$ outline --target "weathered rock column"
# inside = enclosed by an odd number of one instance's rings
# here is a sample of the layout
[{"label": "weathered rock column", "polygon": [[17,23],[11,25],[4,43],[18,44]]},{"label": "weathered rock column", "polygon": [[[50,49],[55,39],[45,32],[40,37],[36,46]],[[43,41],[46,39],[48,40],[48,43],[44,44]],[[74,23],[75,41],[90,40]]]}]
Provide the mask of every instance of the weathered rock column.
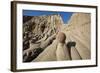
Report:
[{"label": "weathered rock column", "polygon": [[70,60],[71,59],[70,56],[69,49],[66,45],[66,43],[65,45],[66,36],[63,32],[59,32],[56,39],[57,39],[58,43],[57,49],[56,52],[56,57],[58,61],[63,60]]}]

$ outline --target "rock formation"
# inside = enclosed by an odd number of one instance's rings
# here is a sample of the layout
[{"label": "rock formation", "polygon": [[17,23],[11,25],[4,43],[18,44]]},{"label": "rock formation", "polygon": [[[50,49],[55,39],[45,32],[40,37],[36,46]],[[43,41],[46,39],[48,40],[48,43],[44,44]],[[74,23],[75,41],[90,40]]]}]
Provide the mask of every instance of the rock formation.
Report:
[{"label": "rock formation", "polygon": [[64,31],[67,37],[67,38],[66,42],[71,41],[77,42],[76,43],[76,49],[79,53],[82,59],[90,59],[91,57],[91,46],[90,48],[91,44],[91,34],[90,30],[91,32],[90,26],[91,28],[91,18],[90,14],[86,13],[74,13],[71,17],[71,18],[66,28],[64,28]]},{"label": "rock formation", "polygon": [[[22,21],[24,22],[23,25],[23,62],[27,62],[34,61],[32,62],[47,61],[51,61],[68,60],[79,60],[90,59],[91,57],[91,34],[90,30],[91,32],[90,26],[91,28],[91,15],[88,13],[73,13],[68,23],[69,24],[63,25],[64,24],[60,15],[59,14],[55,15],[50,15],[36,16],[28,17],[27,21]],[[61,33],[58,32],[63,32],[63,34]],[[66,54],[66,57],[63,56]],[[61,44],[62,42],[63,44],[63,46]],[[61,46],[60,48],[59,50],[59,46]],[[35,53],[34,51],[35,49]],[[59,36],[56,36],[57,35]]]},{"label": "rock formation", "polygon": [[58,42],[56,53],[56,59],[57,61],[70,60],[71,59],[69,50],[71,49],[67,47],[65,42],[66,38],[66,36],[63,32],[59,32],[57,35],[56,39]]},{"label": "rock formation", "polygon": [[[37,16],[27,17],[29,16],[24,16],[23,25],[23,55],[26,56],[24,55],[28,56],[30,54],[28,53],[33,53],[33,50],[39,48],[45,49],[46,47],[52,43],[56,36],[56,32],[58,32],[58,27],[60,27],[63,23],[60,15],[56,14],[58,15],[49,15]],[[25,21],[26,20],[28,21]]]}]

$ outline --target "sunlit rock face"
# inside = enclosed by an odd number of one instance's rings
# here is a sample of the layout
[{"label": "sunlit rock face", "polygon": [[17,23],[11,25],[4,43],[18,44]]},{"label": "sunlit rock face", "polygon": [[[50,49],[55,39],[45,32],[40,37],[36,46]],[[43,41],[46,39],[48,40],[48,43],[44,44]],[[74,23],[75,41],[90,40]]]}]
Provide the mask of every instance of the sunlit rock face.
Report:
[{"label": "sunlit rock face", "polygon": [[[44,49],[50,45],[50,43],[51,45],[53,41],[56,37],[56,34],[63,23],[61,16],[58,14],[54,15],[49,15],[35,16],[23,16],[23,52],[24,56],[27,56],[33,52],[34,49],[40,48]],[[27,54],[28,52],[28,55]]]},{"label": "sunlit rock face", "polygon": [[[46,34],[51,35],[55,33],[56,32],[56,28],[61,25],[63,24],[63,22],[60,15],[45,15],[41,16],[36,16],[30,17],[32,18],[25,23],[23,25],[24,29],[22,30],[25,32],[30,31],[34,33],[36,35],[38,35],[43,36],[40,34]],[[29,19],[29,17],[27,18]],[[24,17],[25,17],[25,16],[24,15]],[[24,20],[24,22],[25,22],[25,21]]]},{"label": "sunlit rock face", "polygon": [[[23,62],[29,62],[34,61],[32,62],[47,61],[55,61],[72,60],[79,60],[90,59],[91,57],[91,43],[90,45],[91,39],[91,28],[90,30],[91,24],[91,15],[87,13],[73,13],[70,19],[67,24],[63,23],[63,21],[60,15],[58,14],[52,15],[48,15],[38,16],[28,17],[27,21],[24,21],[23,26],[23,48],[24,46],[23,53]],[[61,32],[63,33],[58,33]],[[60,52],[61,50],[61,54]],[[62,49],[59,49],[60,48]],[[67,57],[64,57],[65,56]]]},{"label": "sunlit rock face", "polygon": [[70,19],[66,28],[64,28],[64,32],[66,33],[67,38],[66,42],[71,41],[72,41],[76,42],[76,46],[75,47],[79,53],[82,59],[89,59],[92,57],[90,56],[91,54],[90,50],[91,52],[91,48],[90,45],[91,47],[90,41],[91,43],[91,31],[90,33],[91,29],[90,30],[91,26],[91,15],[87,13],[74,13],[71,17],[71,19]]}]

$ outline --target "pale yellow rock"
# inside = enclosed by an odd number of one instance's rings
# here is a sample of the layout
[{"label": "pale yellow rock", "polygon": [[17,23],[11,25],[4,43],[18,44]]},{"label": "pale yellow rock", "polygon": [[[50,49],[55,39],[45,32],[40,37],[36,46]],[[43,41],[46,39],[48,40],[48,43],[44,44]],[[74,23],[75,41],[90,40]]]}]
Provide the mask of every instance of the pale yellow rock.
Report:
[{"label": "pale yellow rock", "polygon": [[[68,42],[68,40],[76,42],[76,47],[75,47],[82,59],[90,59],[91,57],[91,47],[92,49],[91,44],[91,28],[90,30],[91,26],[91,15],[88,13],[73,13],[73,15],[72,15],[70,20],[69,21],[67,26],[65,26],[67,27],[63,29],[63,31],[66,35],[66,38],[68,36],[67,40],[65,41]],[[72,53],[71,54],[72,56]]]},{"label": "pale yellow rock", "polygon": [[37,58],[32,61],[34,62],[47,61],[56,61],[56,53],[57,45],[57,41],[55,39],[54,42],[43,51]]},{"label": "pale yellow rock", "polygon": [[76,42],[76,48],[80,55],[82,59],[90,59],[91,55],[90,53],[91,53],[89,49],[84,45],[81,43],[83,42],[81,42],[77,39],[71,36],[71,40],[72,40]]},{"label": "pale yellow rock", "polygon": [[58,43],[57,50],[56,51],[56,55],[57,61],[59,61],[70,60],[71,59],[70,55],[69,50],[66,46],[66,45],[62,43]]},{"label": "pale yellow rock", "polygon": [[[52,41],[54,42],[46,48],[45,49],[42,53],[40,53],[38,57],[33,60],[33,62],[48,61],[60,61],[67,60],[65,61],[72,59],[72,60],[91,59],[91,47],[92,49],[91,44],[91,14],[87,13],[73,13],[73,16],[72,14],[71,18],[67,24],[68,25],[62,25],[63,23],[60,16],[58,15],[54,15],[47,17],[48,19],[48,25],[50,21],[50,27],[47,29],[52,29],[53,32],[55,32],[54,28],[55,29],[60,30],[58,31],[58,35],[57,34],[56,40]],[[75,45],[77,46],[70,48],[70,52],[69,49],[65,44],[66,44],[71,41],[73,41],[77,44]],[[35,30],[34,28],[34,32],[40,31],[37,28]],[[59,32],[61,32],[63,33],[59,33]],[[64,36],[63,34],[64,32]],[[54,21],[56,22],[53,22]]]},{"label": "pale yellow rock", "polygon": [[57,61],[68,60],[72,59],[70,57],[69,49],[66,47],[65,39],[66,41],[66,36],[63,32],[59,32],[56,38],[56,39],[58,42],[56,53],[56,55]]}]

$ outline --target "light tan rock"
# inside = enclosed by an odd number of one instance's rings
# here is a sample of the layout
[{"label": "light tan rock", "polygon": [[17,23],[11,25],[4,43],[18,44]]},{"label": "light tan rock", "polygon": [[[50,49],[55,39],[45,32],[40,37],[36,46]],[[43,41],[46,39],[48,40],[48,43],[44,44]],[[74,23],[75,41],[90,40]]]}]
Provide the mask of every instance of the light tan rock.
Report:
[{"label": "light tan rock", "polygon": [[68,40],[76,42],[76,47],[75,47],[82,59],[90,59],[91,57],[91,28],[90,30],[91,26],[91,14],[87,13],[72,13],[74,14],[70,17],[72,18],[70,19],[66,28],[63,29],[65,30],[63,30],[66,35],[67,36],[68,36],[67,40],[65,41],[68,42]]},{"label": "light tan rock", "polygon": [[59,43],[65,43],[66,37],[66,35],[62,32],[58,32],[57,37],[56,38]]},{"label": "light tan rock", "polygon": [[70,60],[71,59],[70,56],[69,50],[66,46],[65,39],[66,41],[66,36],[63,32],[59,32],[56,38],[56,39],[58,42],[56,53],[56,55],[57,61],[66,60]]},{"label": "light tan rock", "polygon": [[66,46],[65,43],[58,43],[57,50],[56,51],[56,55],[57,61],[60,61],[71,60],[71,59],[70,55],[69,50]]},{"label": "light tan rock", "polygon": [[[32,29],[32,32],[36,32],[34,33],[37,34],[41,35],[43,33],[47,34],[46,33],[50,36],[51,36],[57,32],[58,32],[57,38],[56,36],[56,40],[53,41],[52,44],[51,44],[46,47],[43,47],[46,49],[41,53],[40,53],[38,57],[33,60],[33,62],[46,61],[57,61],[68,60],[72,59],[73,60],[90,59],[91,57],[91,47],[92,49],[91,44],[91,14],[87,13],[73,13],[71,17],[71,18],[67,24],[68,25],[62,25],[63,23],[60,15],[56,15],[46,16],[33,17],[31,20],[26,23],[25,24],[25,25],[29,23],[33,23],[32,27],[34,27],[34,29]],[[76,45],[73,49],[73,47],[71,47],[69,52],[69,48],[66,45],[66,44],[71,41],[73,41],[77,44]],[[46,42],[39,45],[40,46],[44,46],[49,43],[45,41]],[[43,40],[44,42],[45,38],[46,37],[43,38],[39,40],[39,41]],[[42,29],[41,27],[48,27],[43,30]],[[46,40],[47,38],[48,40],[46,41],[50,40],[47,36]],[[62,33],[58,33],[60,32],[62,32]],[[33,24],[35,23],[36,25]]]},{"label": "light tan rock", "polygon": [[57,45],[57,41],[55,39],[54,42],[43,51],[37,58],[32,61],[34,62],[47,61],[56,61],[56,53]]},{"label": "light tan rock", "polygon": [[81,60],[82,59],[79,53],[75,47],[71,47],[71,59],[74,60]]}]

